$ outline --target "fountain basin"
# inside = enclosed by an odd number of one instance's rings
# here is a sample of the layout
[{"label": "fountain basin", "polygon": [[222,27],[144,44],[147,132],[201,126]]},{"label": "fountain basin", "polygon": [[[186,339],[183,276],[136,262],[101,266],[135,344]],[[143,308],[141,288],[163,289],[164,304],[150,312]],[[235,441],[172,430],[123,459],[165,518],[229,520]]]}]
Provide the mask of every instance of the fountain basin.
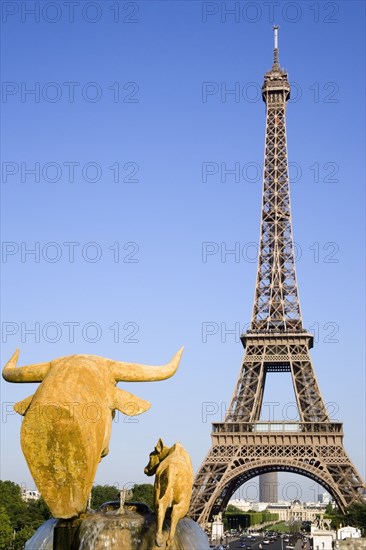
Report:
[{"label": "fountain basin", "polygon": [[[90,511],[77,518],[65,520],[49,520],[39,528],[33,537],[26,543],[25,550],[163,550],[165,546],[159,547],[155,546],[156,528],[156,515],[146,505],[139,503],[126,503],[121,510],[117,501],[102,505],[97,512]],[[170,546],[170,550],[204,550],[209,549],[209,543],[206,535],[199,525],[189,518],[183,518],[178,524],[174,540]],[[168,535],[170,522],[168,517],[164,524],[165,541]]]}]

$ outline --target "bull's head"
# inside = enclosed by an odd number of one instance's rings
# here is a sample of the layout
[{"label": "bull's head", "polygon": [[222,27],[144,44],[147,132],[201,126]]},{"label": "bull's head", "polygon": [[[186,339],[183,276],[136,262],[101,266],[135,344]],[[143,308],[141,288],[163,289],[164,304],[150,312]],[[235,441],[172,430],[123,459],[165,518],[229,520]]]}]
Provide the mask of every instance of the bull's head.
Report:
[{"label": "bull's head", "polygon": [[21,431],[21,439],[22,449],[35,482],[55,517],[67,518],[77,515],[85,510],[99,460],[107,454],[113,416],[116,409],[130,416],[140,414],[150,408],[150,403],[124,390],[116,388],[118,381],[133,382],[160,381],[173,376],[177,369],[183,351],[183,347],[168,364],[160,367],[152,367],[140,364],[115,361],[94,355],[77,355],[62,357],[49,362],[17,367],[18,349],[3,369],[3,378],[10,382],[24,383],[29,382],[41,382],[35,394],[16,404],[13,409],[25,416]]}]

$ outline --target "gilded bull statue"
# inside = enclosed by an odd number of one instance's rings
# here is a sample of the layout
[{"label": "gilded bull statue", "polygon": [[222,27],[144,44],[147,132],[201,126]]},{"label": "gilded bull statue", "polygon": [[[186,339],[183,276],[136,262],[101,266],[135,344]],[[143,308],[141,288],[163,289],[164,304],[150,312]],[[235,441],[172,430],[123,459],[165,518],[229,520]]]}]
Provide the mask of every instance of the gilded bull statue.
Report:
[{"label": "gilded bull statue", "polygon": [[183,347],[166,366],[156,367],[117,361],[93,355],[74,355],[62,357],[49,362],[17,367],[18,349],[4,368],[2,373],[5,380],[20,383],[41,382],[35,393],[14,405],[15,411],[24,416],[21,429],[21,446],[35,483],[55,518],[72,518],[85,511],[99,461],[107,455],[113,418],[116,410],[130,416],[141,414],[150,408],[150,403],[116,387],[117,382],[160,381],[173,376],[177,369],[183,351]]},{"label": "gilded bull statue", "polygon": [[157,515],[157,522],[156,545],[160,547],[164,545],[163,525],[167,510],[171,508],[171,516],[169,533],[166,542],[166,548],[170,548],[173,542],[178,521],[188,514],[192,492],[193,478],[193,470],[190,456],[184,448],[179,442],[170,447],[165,446],[162,440],[159,439],[154,449],[149,456],[149,462],[144,471],[146,475],[151,476],[155,474],[154,493],[154,504]]}]

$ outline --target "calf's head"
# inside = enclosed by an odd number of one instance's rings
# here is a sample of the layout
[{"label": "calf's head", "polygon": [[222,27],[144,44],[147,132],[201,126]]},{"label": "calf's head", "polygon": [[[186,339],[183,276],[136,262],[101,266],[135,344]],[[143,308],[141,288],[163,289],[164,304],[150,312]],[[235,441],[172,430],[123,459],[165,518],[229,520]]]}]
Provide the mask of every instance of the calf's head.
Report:
[{"label": "calf's head", "polygon": [[170,449],[169,447],[165,446],[161,438],[160,437],[153,451],[149,455],[149,462],[145,468],[144,473],[149,476],[155,475],[157,469],[159,465],[169,453]]}]

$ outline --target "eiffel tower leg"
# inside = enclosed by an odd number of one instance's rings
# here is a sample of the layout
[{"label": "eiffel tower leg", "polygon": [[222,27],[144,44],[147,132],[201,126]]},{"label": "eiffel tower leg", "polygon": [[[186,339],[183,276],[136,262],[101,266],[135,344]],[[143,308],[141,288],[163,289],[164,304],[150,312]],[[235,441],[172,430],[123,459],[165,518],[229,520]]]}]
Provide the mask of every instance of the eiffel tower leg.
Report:
[{"label": "eiffel tower leg", "polygon": [[212,447],[196,476],[194,483],[189,515],[201,524],[207,523],[213,514],[212,510],[214,505],[212,498],[216,491],[217,487],[221,487],[222,483],[222,479],[226,472],[228,464],[224,461],[215,462],[215,456],[219,450]]},{"label": "eiffel tower leg", "polygon": [[[263,398],[265,378],[265,370],[263,367],[263,357],[259,357],[259,361],[252,361],[247,359],[248,351],[244,359],[241,371],[235,391],[226,417],[226,421],[241,421],[248,422],[255,418],[259,418]],[[253,351],[260,351],[256,349]]]},{"label": "eiffel tower leg", "polygon": [[267,372],[291,372],[300,418],[302,422],[324,422],[329,420],[316,378],[309,352],[309,346],[312,336],[304,331],[302,334],[266,337],[247,334],[245,338],[247,347],[242,367],[230,406],[225,421],[240,421],[247,422],[259,420],[262,406],[265,382]]},{"label": "eiffel tower leg", "polygon": [[298,345],[296,346],[290,346],[290,353],[291,371],[300,419],[302,422],[324,422],[329,421],[329,417],[325,405],[321,396],[319,387],[316,378],[310,355],[304,345]]}]

